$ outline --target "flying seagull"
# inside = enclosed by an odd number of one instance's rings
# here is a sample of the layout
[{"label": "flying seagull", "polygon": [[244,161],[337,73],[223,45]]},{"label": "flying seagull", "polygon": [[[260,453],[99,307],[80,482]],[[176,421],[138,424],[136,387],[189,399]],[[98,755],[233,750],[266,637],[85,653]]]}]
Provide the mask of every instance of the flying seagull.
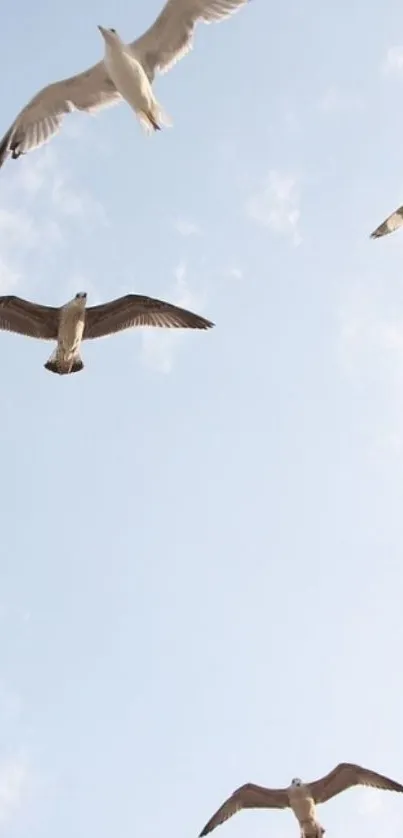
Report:
[{"label": "flying seagull", "polygon": [[115,30],[98,27],[105,41],[105,59],[82,73],[49,85],[36,94],[18,115],[15,121],[0,142],[0,168],[9,155],[14,159],[40,146],[52,138],[60,128],[64,115],[74,110],[93,111],[126,100],[137,113],[146,130],[158,130],[163,122],[169,124],[169,118],[165,116],[153,95],[151,88],[156,72],[166,72],[191,49],[193,33],[197,23],[201,21],[208,23],[226,18],[251,0],[167,0],[163,9],[152,26],[139,38],[129,44],[124,44]]},{"label": "flying seagull", "polygon": [[210,329],[213,323],[189,311],[159,300],[144,296],[129,294],[104,304],[86,308],[87,292],[78,292],[71,301],[59,308],[40,305],[11,295],[0,297],[0,329],[40,339],[57,341],[56,349],[44,366],[50,371],[62,375],[81,371],[84,365],[80,356],[81,340],[98,338],[136,326],[149,326],[174,328]]},{"label": "flying seagull", "polygon": [[401,206],[393,213],[375,230],[371,233],[370,238],[377,238],[389,234],[393,232],[403,225],[403,206]]},{"label": "flying seagull", "polygon": [[270,789],[249,783],[239,788],[229,797],[212,817],[203,829],[199,836],[206,835],[241,809],[254,808],[291,808],[300,825],[301,838],[322,838],[325,831],[317,819],[316,805],[325,802],[348,788],[358,785],[370,786],[376,788],[403,792],[403,786],[387,777],[354,764],[341,763],[327,775],[316,781],[306,784],[298,778],[293,779],[290,787],[281,789]]}]

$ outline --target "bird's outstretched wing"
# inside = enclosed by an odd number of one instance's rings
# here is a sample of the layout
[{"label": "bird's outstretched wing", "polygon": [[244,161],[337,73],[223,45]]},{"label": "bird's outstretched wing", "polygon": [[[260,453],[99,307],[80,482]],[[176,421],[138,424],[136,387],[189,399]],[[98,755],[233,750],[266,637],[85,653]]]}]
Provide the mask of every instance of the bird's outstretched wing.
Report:
[{"label": "bird's outstretched wing", "polygon": [[198,21],[209,23],[223,19],[235,12],[251,0],[168,0],[159,16],[151,27],[139,38],[130,44],[134,54],[142,65],[151,82],[157,71],[165,72],[191,49],[193,32]]},{"label": "bird's outstretched wing", "polygon": [[83,339],[97,338],[132,327],[144,326],[179,328],[207,329],[213,327],[213,323],[189,311],[163,301],[144,296],[130,294],[102,305],[90,307],[86,310],[86,318]]},{"label": "bird's outstretched wing", "polygon": [[358,785],[369,786],[375,788],[403,792],[403,785],[385,776],[364,768],[358,765],[345,763],[341,763],[328,774],[319,780],[308,784],[316,803],[321,803],[325,802],[336,795],[349,788]]},{"label": "bird's outstretched wing", "polygon": [[288,794],[286,789],[271,789],[248,783],[237,789],[221,806],[208,822],[200,833],[200,837],[208,834],[218,826],[242,809],[255,808],[286,808],[289,804]]},{"label": "bird's outstretched wing", "polygon": [[0,297],[0,329],[40,339],[57,339],[59,319],[59,309],[51,307],[39,305],[25,300],[18,297],[9,295]]},{"label": "bird's outstretched wing", "polygon": [[403,225],[403,206],[401,206],[393,213],[377,228],[370,234],[370,238],[377,238],[389,234],[393,232]]},{"label": "bird's outstretched wing", "polygon": [[105,70],[103,62],[100,62],[84,72],[49,85],[36,94],[21,111],[12,125],[0,142],[0,168],[10,154],[14,159],[42,145],[53,137],[60,128],[64,115],[74,110],[93,111],[120,101],[121,97]]}]

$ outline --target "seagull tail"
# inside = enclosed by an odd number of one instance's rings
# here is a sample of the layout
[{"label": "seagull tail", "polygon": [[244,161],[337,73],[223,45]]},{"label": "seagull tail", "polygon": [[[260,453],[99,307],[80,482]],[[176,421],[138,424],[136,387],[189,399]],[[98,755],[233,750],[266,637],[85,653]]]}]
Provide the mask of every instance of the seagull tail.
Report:
[{"label": "seagull tail", "polygon": [[51,356],[44,366],[46,369],[56,374],[63,375],[74,373],[80,371],[84,368],[83,362],[78,353],[72,359],[66,360]]},{"label": "seagull tail", "polygon": [[161,130],[163,125],[169,128],[172,124],[172,120],[159,104],[155,101],[147,111],[140,111],[138,114],[141,124],[148,134],[149,132]]}]

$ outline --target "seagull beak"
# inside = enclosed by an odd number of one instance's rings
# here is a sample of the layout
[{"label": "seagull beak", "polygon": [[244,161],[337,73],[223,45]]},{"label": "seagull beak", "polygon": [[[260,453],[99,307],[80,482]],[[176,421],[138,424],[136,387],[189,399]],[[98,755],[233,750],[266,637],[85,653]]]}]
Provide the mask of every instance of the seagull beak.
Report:
[{"label": "seagull beak", "polygon": [[102,35],[104,36],[105,32],[105,30],[102,26],[98,25],[98,27],[97,27]]}]

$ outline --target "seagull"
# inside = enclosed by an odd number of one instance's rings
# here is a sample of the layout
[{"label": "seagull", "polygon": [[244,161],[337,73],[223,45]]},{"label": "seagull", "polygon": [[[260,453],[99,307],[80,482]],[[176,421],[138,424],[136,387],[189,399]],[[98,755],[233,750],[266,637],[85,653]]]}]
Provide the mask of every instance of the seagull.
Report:
[{"label": "seagull", "polygon": [[200,833],[200,837],[206,835],[241,809],[250,808],[291,808],[300,825],[301,838],[322,838],[325,831],[317,819],[316,805],[325,802],[348,788],[358,785],[370,786],[376,788],[403,792],[403,785],[382,775],[354,764],[341,763],[327,775],[316,781],[305,784],[298,778],[293,779],[289,788],[271,789],[249,783],[240,787],[229,797],[212,817]]},{"label": "seagull", "polygon": [[64,115],[74,110],[91,112],[119,102],[125,99],[136,112],[145,130],[159,130],[162,123],[170,125],[170,120],[154,98],[151,86],[157,71],[163,73],[167,71],[192,48],[193,33],[197,23],[201,21],[208,23],[226,18],[246,4],[251,0],[167,0],[163,9],[151,27],[139,39],[125,45],[115,30],[98,26],[105,43],[105,59],[89,69],[75,76],[50,84],[37,93],[23,109],[0,142],[0,168],[10,155],[14,159],[42,145],[53,137],[60,128]]},{"label": "seagull", "polygon": [[150,326],[172,328],[208,329],[214,326],[212,322],[189,311],[159,300],[134,294],[129,294],[104,304],[86,308],[87,292],[78,292],[73,299],[61,307],[57,308],[37,304],[12,295],[0,296],[0,329],[40,339],[57,341],[57,346],[48,361],[44,365],[47,370],[62,375],[78,372],[83,369],[84,365],[80,356],[81,340],[98,338],[133,327],[142,326]]},{"label": "seagull", "polygon": [[393,232],[403,225],[403,206],[401,206],[393,213],[375,230],[370,234],[370,238],[377,238],[389,234]]},{"label": "seagull", "polygon": [[135,112],[146,131],[161,130],[161,124],[170,125],[171,120],[154,97],[151,84],[141,64],[132,53],[129,45],[124,44],[115,29],[109,29],[99,26],[98,28],[105,40],[105,49],[104,64],[109,77],[118,91]]}]

